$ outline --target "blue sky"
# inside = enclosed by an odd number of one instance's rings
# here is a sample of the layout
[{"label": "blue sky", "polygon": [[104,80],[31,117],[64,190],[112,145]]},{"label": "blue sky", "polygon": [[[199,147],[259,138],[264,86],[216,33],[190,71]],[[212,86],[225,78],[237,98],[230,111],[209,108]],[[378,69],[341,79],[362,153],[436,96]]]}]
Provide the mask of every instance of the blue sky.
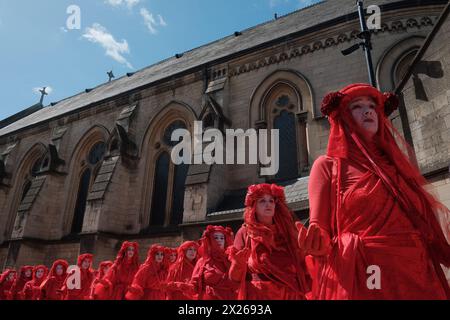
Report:
[{"label": "blue sky", "polygon": [[[0,120],[5,118],[38,102],[40,95],[35,91],[40,87],[48,85],[50,93],[44,100],[44,105],[73,95],[107,81],[107,71],[112,70],[116,77],[138,70],[166,58],[229,35],[235,31],[242,30],[272,19],[275,13],[282,15],[319,1],[317,0],[72,0],[68,1],[64,0],[0,0],[0,40],[2,44],[0,52],[0,71],[1,75],[0,92],[1,99],[0,112]],[[76,5],[80,10],[80,29],[72,29],[67,25],[67,21],[74,23],[72,12],[66,13],[70,5]]]}]

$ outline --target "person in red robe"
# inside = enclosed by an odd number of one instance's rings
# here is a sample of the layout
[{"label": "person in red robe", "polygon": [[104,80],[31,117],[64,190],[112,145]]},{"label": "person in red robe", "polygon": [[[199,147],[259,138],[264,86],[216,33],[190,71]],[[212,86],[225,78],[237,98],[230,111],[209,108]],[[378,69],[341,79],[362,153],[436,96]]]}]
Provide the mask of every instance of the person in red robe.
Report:
[{"label": "person in red robe", "polygon": [[148,252],[146,261],[141,265],[126,295],[126,300],[166,300],[166,284],[167,270],[164,261],[164,254],[166,248],[160,245],[154,244],[150,248]]},{"label": "person in red robe", "polygon": [[172,265],[176,262],[178,254],[177,248],[171,248],[167,247],[165,248],[164,257],[164,263],[165,261],[167,271],[169,270]]},{"label": "person in red robe", "polygon": [[298,247],[297,237],[298,233],[295,224],[293,214],[287,206],[283,187],[273,184],[263,184],[249,186],[245,201],[244,223],[237,233],[231,252],[232,264],[230,270],[230,278],[240,284],[238,298],[244,300],[301,300],[306,299],[306,295],[310,290],[310,279],[304,261],[304,252]]},{"label": "person in red robe", "polygon": [[122,245],[113,264],[104,277],[98,283],[94,291],[94,297],[95,297],[101,300],[124,300],[129,287],[133,281],[135,275],[139,268],[138,243],[134,242],[125,241]]},{"label": "person in red robe", "polygon": [[79,255],[77,261],[77,265],[79,269],[80,273],[80,288],[70,288],[69,280],[72,278],[75,273],[75,269],[68,275],[64,285],[61,290],[62,294],[64,300],[89,300],[90,296],[91,288],[92,283],[94,279],[94,272],[91,267],[92,265],[93,255],[88,253]]},{"label": "person in red robe", "polygon": [[40,296],[39,300],[62,300],[63,298],[61,291],[62,287],[64,286],[67,275],[67,269],[69,265],[66,260],[58,259],[53,264],[47,277],[40,286]]},{"label": "person in red robe", "polygon": [[15,280],[16,280],[16,271],[11,269],[7,269],[1,274],[0,279],[0,300],[8,300],[8,298],[10,294],[10,290],[13,285]]},{"label": "person in red robe", "polygon": [[21,300],[21,293],[24,287],[27,282],[32,280],[33,274],[33,266],[22,266],[19,270],[19,274],[16,278],[9,291],[7,299],[10,300]]},{"label": "person in red robe", "polygon": [[233,245],[234,235],[232,231],[229,227],[217,226],[208,225],[200,241],[199,253],[200,257],[195,266],[189,285],[183,287],[183,289],[188,291],[190,295],[198,294],[198,300],[235,300],[237,296],[237,284],[229,278],[228,274],[231,263],[228,259],[228,248]]},{"label": "person in red robe", "polygon": [[190,282],[197,259],[198,243],[194,241],[186,241],[178,248],[177,259],[171,266],[169,269],[167,279],[167,300],[196,300],[196,295],[190,295],[188,291],[183,291],[183,285]]},{"label": "person in red robe", "polygon": [[337,92],[328,94],[323,101],[321,111],[327,116],[331,126],[327,154],[318,158],[312,168],[308,186],[310,201],[310,225],[307,231],[299,224],[299,245],[315,257],[315,280],[313,296],[318,299],[450,299],[450,289],[440,264],[450,268],[450,247],[448,241],[450,233],[450,210],[433,197],[426,189],[427,183],[416,166],[406,157],[413,152],[392,125],[387,116],[398,106],[398,99],[392,94],[384,94],[367,84],[352,84]]},{"label": "person in red robe", "polygon": [[113,262],[111,261],[104,261],[102,262],[101,262],[98,269],[94,280],[91,287],[91,295],[90,299],[95,300],[99,300],[99,298],[95,293],[95,289],[98,284],[99,284],[113,264]]},{"label": "person in red robe", "polygon": [[48,268],[43,265],[39,265],[34,267],[33,272],[33,276],[32,280],[27,282],[24,287],[21,293],[20,293],[22,297],[22,300],[38,300],[40,297],[40,286],[42,283],[46,278],[48,273]]}]

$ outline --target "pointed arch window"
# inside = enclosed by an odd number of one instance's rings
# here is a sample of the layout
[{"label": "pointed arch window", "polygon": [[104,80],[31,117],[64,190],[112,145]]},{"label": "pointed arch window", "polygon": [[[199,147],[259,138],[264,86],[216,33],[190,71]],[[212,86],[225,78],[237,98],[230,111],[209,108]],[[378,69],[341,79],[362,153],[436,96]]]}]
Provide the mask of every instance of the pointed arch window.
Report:
[{"label": "pointed arch window", "polygon": [[94,181],[104,157],[106,149],[106,144],[103,142],[98,142],[91,147],[91,148],[85,159],[82,161],[82,165],[77,192],[77,198],[73,215],[71,230],[71,234],[79,234],[82,230],[86,207],[86,203],[90,188]]},{"label": "pointed arch window", "polygon": [[279,169],[277,173],[270,177],[266,177],[268,181],[275,182],[289,181],[297,178],[304,174],[306,175],[308,170],[308,157],[306,127],[306,116],[307,112],[303,111],[302,102],[302,97],[294,85],[287,81],[279,81],[271,86],[263,97],[261,106],[264,113],[264,122],[261,122],[264,128],[279,130]]},{"label": "pointed arch window", "polygon": [[171,141],[172,132],[178,129],[186,129],[185,121],[177,120],[171,123],[166,127],[161,136],[161,141],[158,145],[162,150],[157,159],[154,171],[154,180],[150,220],[150,226],[165,226],[170,225],[175,226],[181,223],[183,218],[184,205],[184,197],[185,183],[189,166],[186,164],[175,165],[171,160],[170,156],[172,147],[178,142]]}]

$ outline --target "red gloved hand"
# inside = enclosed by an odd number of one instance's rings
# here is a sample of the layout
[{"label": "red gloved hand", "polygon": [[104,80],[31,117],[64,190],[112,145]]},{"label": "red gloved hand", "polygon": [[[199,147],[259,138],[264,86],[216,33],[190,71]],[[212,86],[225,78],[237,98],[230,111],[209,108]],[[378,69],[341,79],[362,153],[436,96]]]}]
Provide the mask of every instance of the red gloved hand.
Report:
[{"label": "red gloved hand", "polygon": [[298,231],[298,243],[300,248],[304,251],[305,255],[322,256],[328,254],[331,247],[331,241],[328,232],[316,224],[311,224],[307,230],[300,222],[296,222],[296,226]]}]

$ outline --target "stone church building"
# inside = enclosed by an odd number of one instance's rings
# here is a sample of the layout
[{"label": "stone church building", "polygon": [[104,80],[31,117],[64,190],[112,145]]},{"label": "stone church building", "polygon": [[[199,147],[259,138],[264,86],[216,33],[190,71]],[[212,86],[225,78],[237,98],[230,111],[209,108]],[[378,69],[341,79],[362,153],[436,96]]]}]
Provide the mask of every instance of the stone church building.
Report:
[{"label": "stone church building", "polygon": [[[329,128],[328,121],[320,113],[321,99],[327,92],[337,90],[350,83],[368,81],[365,59],[361,50],[345,57],[341,51],[360,41],[358,36],[360,28],[355,0],[328,0],[245,30],[239,30],[222,39],[174,56],[138,71],[45,106],[38,104],[0,122],[0,268],[41,263],[48,265],[60,257],[74,264],[79,253],[89,252],[95,254],[95,266],[102,260],[113,259],[123,240],[134,240],[140,243],[140,255],[143,260],[149,246],[154,243],[177,247],[183,240],[198,239],[207,224],[221,224],[236,228],[242,223],[243,203],[247,186],[254,183],[275,182],[285,186],[288,203],[299,218],[306,221],[308,217],[308,200],[307,187],[309,171],[314,160],[326,151]],[[450,206],[449,162],[450,158],[450,61],[448,1],[378,1],[365,1],[365,6],[376,3],[381,9],[381,28],[373,31],[373,56],[378,86],[384,90],[395,90],[403,95],[404,106],[390,116],[397,128],[414,147],[416,159],[423,173],[436,187],[441,200]],[[194,121],[202,121],[203,128],[232,129],[280,129],[280,169],[275,176],[261,176],[259,164],[251,165],[175,165],[169,156],[174,143],[170,138],[174,129],[185,128],[192,132]]]}]

